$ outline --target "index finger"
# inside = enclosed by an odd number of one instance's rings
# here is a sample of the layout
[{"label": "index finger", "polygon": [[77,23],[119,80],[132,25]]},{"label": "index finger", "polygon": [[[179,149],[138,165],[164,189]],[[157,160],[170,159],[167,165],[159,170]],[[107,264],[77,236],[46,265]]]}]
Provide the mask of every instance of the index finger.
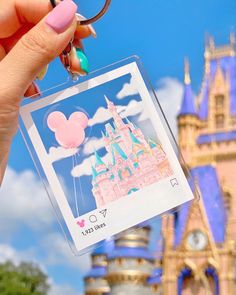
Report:
[{"label": "index finger", "polygon": [[1,39],[9,37],[19,30],[23,23],[27,23],[36,24],[52,10],[51,4],[49,0],[11,0],[7,1],[3,0],[0,0],[0,28],[1,26],[0,35]]}]

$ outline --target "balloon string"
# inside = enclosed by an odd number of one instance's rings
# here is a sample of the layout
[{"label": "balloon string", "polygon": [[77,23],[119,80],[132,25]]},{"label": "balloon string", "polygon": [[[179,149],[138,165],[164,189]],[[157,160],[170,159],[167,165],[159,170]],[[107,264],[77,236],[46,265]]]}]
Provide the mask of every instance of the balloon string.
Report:
[{"label": "balloon string", "polygon": [[[80,194],[82,198],[82,204],[85,205],[85,201],[83,192],[82,187],[81,181],[81,177],[79,177],[79,184],[80,190]],[[79,156],[77,152],[75,155],[75,165],[77,166],[79,161],[78,160],[77,158],[79,158]]]},{"label": "balloon string", "polygon": [[[73,181],[74,193],[75,203],[76,207],[77,217],[79,217],[79,213],[78,202],[77,190],[76,185],[76,179],[77,178],[73,177]],[[72,157],[72,163],[73,169],[75,168],[76,164],[76,157],[74,154]]]}]

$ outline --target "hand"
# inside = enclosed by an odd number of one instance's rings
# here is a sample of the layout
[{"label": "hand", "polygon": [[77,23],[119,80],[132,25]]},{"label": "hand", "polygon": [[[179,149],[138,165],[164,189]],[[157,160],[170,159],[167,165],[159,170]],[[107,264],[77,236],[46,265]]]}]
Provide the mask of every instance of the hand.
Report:
[{"label": "hand", "polygon": [[[38,74],[56,57],[60,55],[67,46],[71,39],[74,38],[73,42],[75,47],[82,48],[81,39],[95,34],[91,26],[78,26],[75,15],[77,8],[76,4],[70,0],[63,0],[53,11],[49,0],[0,0],[0,104],[0,183],[3,176],[12,139],[17,131],[19,108],[22,97],[36,95],[39,91],[35,82],[33,82]],[[71,53],[71,71],[80,74],[86,74],[87,68],[82,67],[74,49]]]}]

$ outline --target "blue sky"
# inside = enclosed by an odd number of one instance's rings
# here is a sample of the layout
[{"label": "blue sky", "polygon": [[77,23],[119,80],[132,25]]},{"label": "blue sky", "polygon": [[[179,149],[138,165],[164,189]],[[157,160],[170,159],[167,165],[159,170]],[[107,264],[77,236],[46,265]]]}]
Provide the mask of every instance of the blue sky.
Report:
[{"label": "blue sky", "polygon": [[[201,0],[197,1],[177,0],[170,1],[146,0],[113,0],[108,14],[99,22],[95,26],[98,36],[96,40],[92,38],[85,41],[86,52],[90,62],[91,70],[97,69],[124,58],[135,54],[141,57],[152,82],[158,93],[160,100],[173,128],[175,128],[173,119],[178,109],[182,93],[183,61],[185,56],[189,56],[191,67],[193,89],[196,94],[200,90],[203,68],[204,37],[207,32],[215,37],[216,44],[228,43],[229,31],[236,31],[236,0]],[[0,222],[0,261],[9,258],[18,261],[24,259],[32,259],[36,261],[47,271],[54,283],[54,294],[60,295],[61,290],[69,295],[79,294],[82,289],[81,275],[85,272],[89,264],[87,257],[79,258],[74,258],[64,240],[44,190],[41,186],[28,152],[20,134],[17,135],[13,143],[9,163],[9,167],[1,193]],[[66,74],[56,60],[50,67],[49,73],[40,86],[43,90],[62,82],[66,79]],[[81,1],[80,7],[83,14],[90,14],[94,10],[93,1]]]}]

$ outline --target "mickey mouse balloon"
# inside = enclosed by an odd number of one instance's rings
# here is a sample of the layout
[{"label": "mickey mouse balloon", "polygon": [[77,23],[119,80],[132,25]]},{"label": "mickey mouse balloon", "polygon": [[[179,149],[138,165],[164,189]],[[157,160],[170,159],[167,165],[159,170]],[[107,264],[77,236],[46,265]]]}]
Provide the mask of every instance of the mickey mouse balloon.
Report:
[{"label": "mickey mouse balloon", "polygon": [[85,138],[85,129],[88,125],[88,118],[86,114],[82,112],[73,112],[70,116],[68,120],[62,112],[56,111],[51,113],[50,113],[47,119],[47,124],[50,130],[55,133],[55,137],[58,143],[63,147],[67,149],[73,148],[77,148],[84,142]]}]

